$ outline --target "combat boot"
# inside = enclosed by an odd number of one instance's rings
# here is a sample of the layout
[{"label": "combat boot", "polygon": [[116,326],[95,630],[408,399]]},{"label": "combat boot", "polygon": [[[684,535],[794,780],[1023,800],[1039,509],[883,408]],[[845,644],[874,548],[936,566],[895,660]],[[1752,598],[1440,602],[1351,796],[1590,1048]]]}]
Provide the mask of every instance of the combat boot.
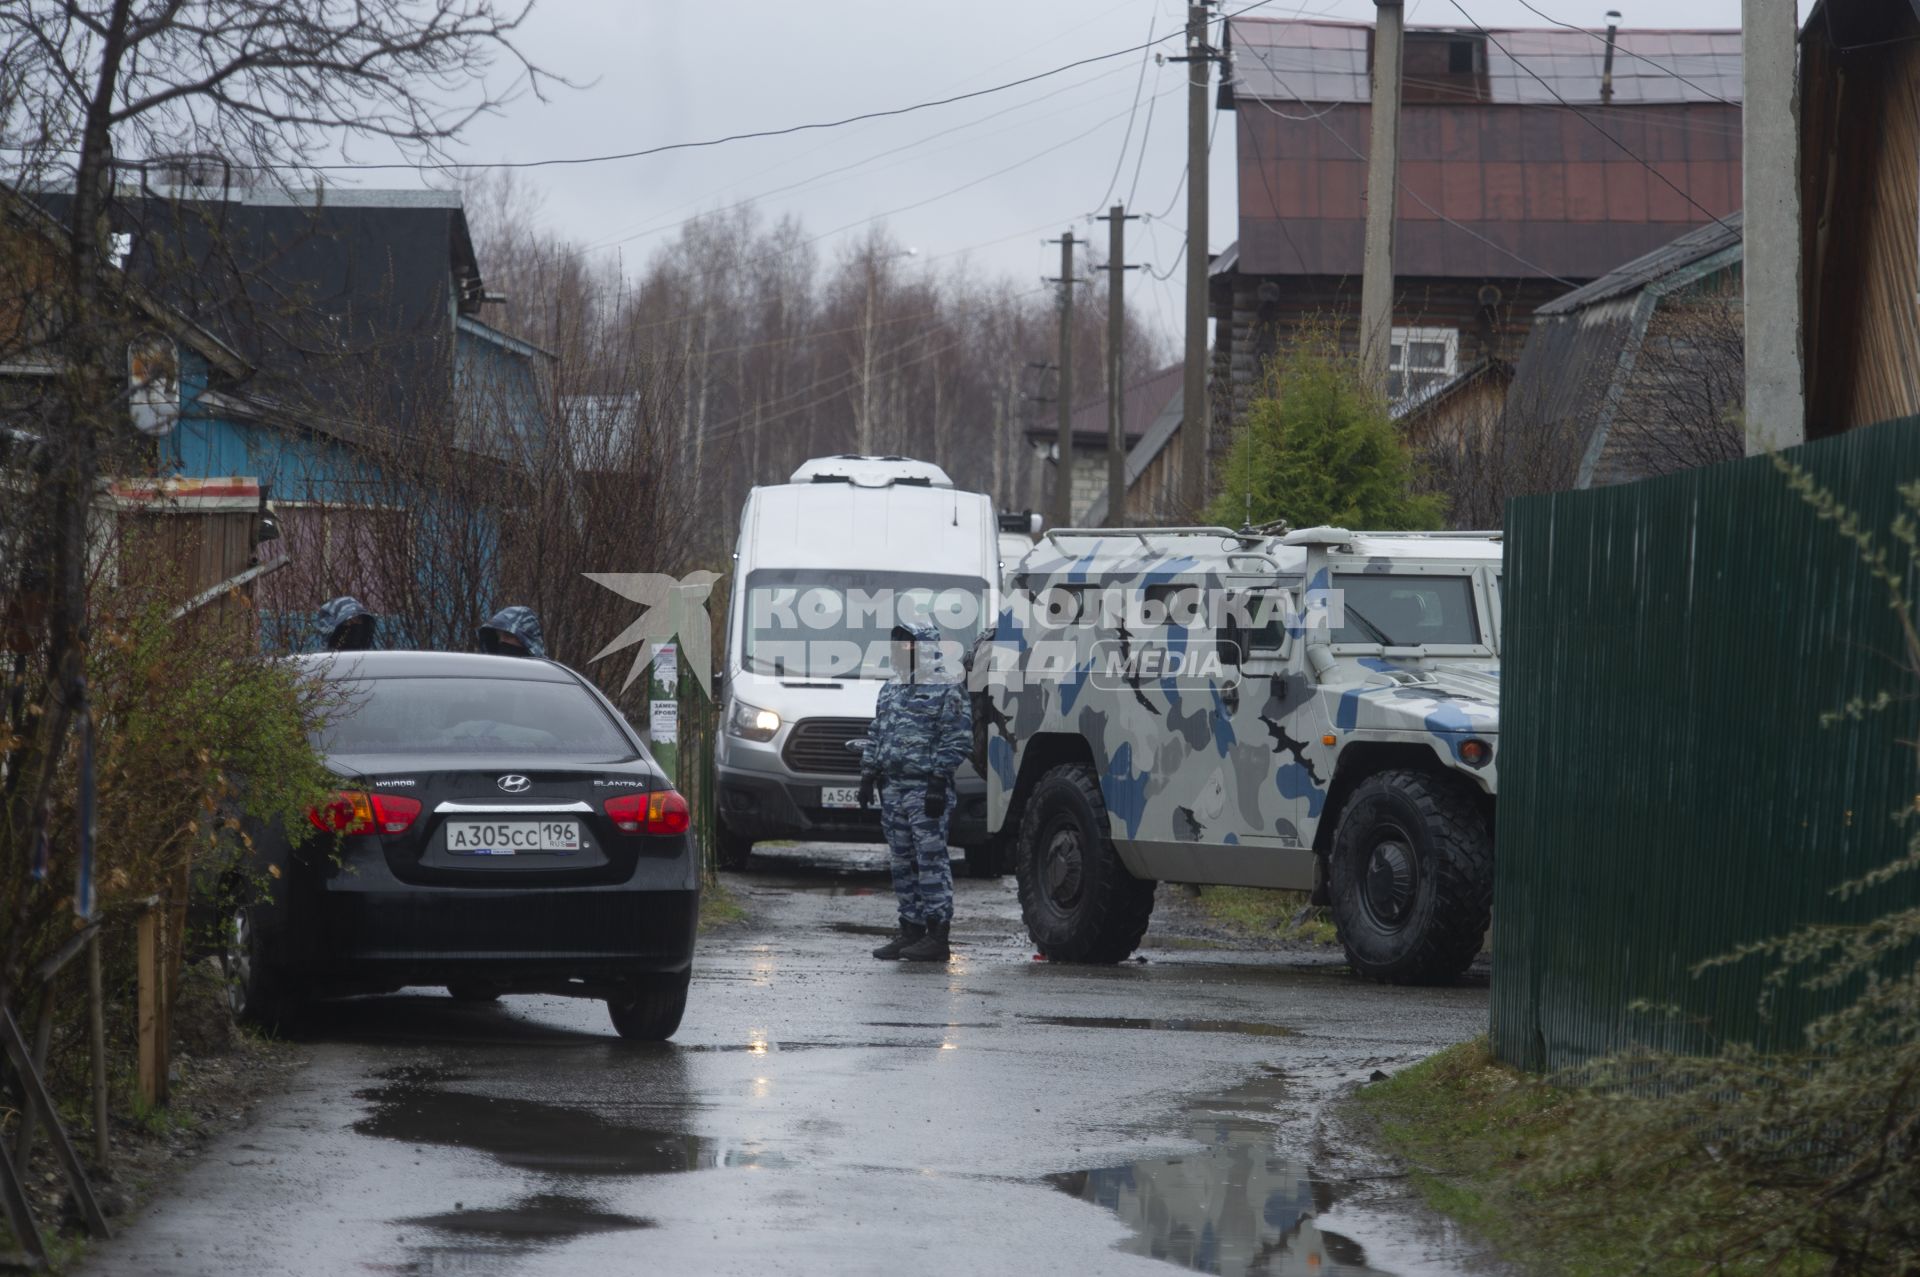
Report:
[{"label": "combat boot", "polygon": [[879,960],[898,960],[908,947],[922,940],[927,935],[927,928],[922,924],[901,920],[899,931],[888,943],[873,950],[871,955]]},{"label": "combat boot", "polygon": [[899,956],[902,960],[920,962],[945,962],[951,958],[949,939],[951,921],[939,921],[926,924],[923,937],[899,950]]}]

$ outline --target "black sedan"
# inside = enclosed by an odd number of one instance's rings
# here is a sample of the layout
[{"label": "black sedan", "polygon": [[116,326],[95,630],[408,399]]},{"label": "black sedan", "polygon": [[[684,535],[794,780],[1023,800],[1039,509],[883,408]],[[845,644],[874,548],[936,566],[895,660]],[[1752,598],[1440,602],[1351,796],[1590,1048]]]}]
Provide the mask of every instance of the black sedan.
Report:
[{"label": "black sedan", "polygon": [[323,681],[329,707],[318,743],[340,789],[296,830],[263,830],[254,837],[255,901],[235,909],[226,956],[236,1009],[255,1020],[281,1022],[308,996],[444,984],[455,997],[485,1001],[507,992],[542,992],[605,999],[616,1031],[626,1038],[661,1041],[676,1031],[686,1005],[700,883],[686,805],[617,710],[596,688],[565,666],[539,659],[425,652],[363,652],[293,658]]}]

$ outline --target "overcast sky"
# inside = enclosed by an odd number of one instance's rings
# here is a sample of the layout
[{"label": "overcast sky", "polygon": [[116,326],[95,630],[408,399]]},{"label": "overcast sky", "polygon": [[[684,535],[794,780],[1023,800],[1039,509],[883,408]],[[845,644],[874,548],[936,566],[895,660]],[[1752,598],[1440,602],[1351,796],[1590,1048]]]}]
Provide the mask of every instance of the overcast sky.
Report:
[{"label": "overcast sky", "polygon": [[[692,214],[752,197],[765,211],[797,213],[828,255],[876,217],[936,269],[961,258],[1038,286],[1040,275],[1056,273],[1058,250],[1040,242],[1068,228],[1105,237],[1105,225],[1083,220],[1117,195],[1154,219],[1132,227],[1129,257],[1169,270],[1185,229],[1185,201],[1174,196],[1184,160],[1184,65],[1153,65],[1133,54],[988,97],[835,130],[579,167],[531,169],[525,176],[543,196],[542,216],[554,230],[634,264],[669,241],[675,224]],[[654,0],[541,0],[524,34],[523,46],[536,61],[584,85],[543,103],[527,97],[472,127],[458,157],[478,162],[611,152],[884,109],[1002,82],[1178,30],[1185,10],[1173,0],[969,0],[936,5],[910,0],[736,0],[724,6],[694,6]],[[1741,0],[1668,0],[1639,9],[1629,0],[1533,0],[1555,20],[1600,25],[1607,7],[1621,8],[1626,26],[1738,27]],[[1213,150],[1212,247],[1221,249],[1235,237],[1232,120],[1221,116]],[[1273,0],[1261,12],[1371,20],[1373,0]],[[1488,26],[1545,26],[1517,0],[1460,0],[1475,21]],[[1135,297],[1153,306],[1168,331],[1177,331],[1177,285],[1134,276]],[[1454,0],[1408,0],[1412,25],[1465,25]]]}]

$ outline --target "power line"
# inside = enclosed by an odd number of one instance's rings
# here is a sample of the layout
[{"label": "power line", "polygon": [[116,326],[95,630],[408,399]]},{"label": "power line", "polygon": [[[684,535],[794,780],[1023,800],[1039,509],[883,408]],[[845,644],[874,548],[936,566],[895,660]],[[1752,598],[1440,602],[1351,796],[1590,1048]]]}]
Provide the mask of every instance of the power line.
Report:
[{"label": "power line", "polygon": [[[1571,288],[1579,286],[1573,281],[1560,277],[1466,225],[1444,214],[1396,175],[1396,187],[1434,217],[1492,248],[1538,275]],[[1355,158],[1364,162],[1367,157],[1327,122],[1323,116],[1314,116],[1313,120]],[[1260,54],[1248,48],[1284,90],[1304,107],[1311,107]],[[1281,115],[1262,98],[1253,97],[1256,102],[1273,114]]]},{"label": "power line", "polygon": [[[788,136],[804,132],[834,129],[871,120],[896,117],[996,94],[1086,66],[1148,50],[1181,34],[1177,32],[1150,41],[1074,60],[1045,70],[987,87],[896,107],[863,112],[831,120],[744,131],[713,138],[663,144],[626,152],[532,160],[459,163],[450,161],[422,162],[307,164],[268,164],[259,167],[280,170],[307,171],[443,171],[535,168],[585,165],[643,158],[676,151],[710,148],[740,141]],[[1237,17],[1265,6],[1273,0],[1254,0],[1230,16]]]},{"label": "power line", "polygon": [[[1531,104],[1547,110],[1584,110],[1598,116],[1629,118],[1637,125],[1694,133],[1733,137],[1742,136],[1739,126],[1717,125],[1709,121],[1694,119],[1670,119],[1653,116],[1633,105],[1588,104],[1578,109],[1564,102],[1542,103]],[[1452,95],[1449,101],[1465,102],[1458,83],[1409,76],[1403,78],[1403,85],[1417,86]],[[1368,105],[1364,100],[1331,101],[1318,114],[1328,114],[1343,107],[1359,107]],[[1285,69],[1293,72],[1310,73],[1315,69],[1309,58]],[[1269,70],[1274,70],[1274,62],[1249,47],[1248,51]],[[1285,112],[1271,111],[1283,118],[1307,121],[1313,116],[1296,117]],[[1259,100],[1256,94],[1245,94]]]},{"label": "power line", "polygon": [[1577,26],[1552,17],[1527,0],[1519,0],[1523,7],[1548,22],[1568,30],[1586,34],[1626,55],[1656,68],[1714,101],[1737,108],[1741,105],[1714,94],[1675,70],[1660,63],[1654,59],[1625,48],[1616,41],[1609,41],[1601,32]]},{"label": "power line", "polygon": [[1136,158],[1136,162],[1127,197],[1127,207],[1134,207],[1134,201],[1149,145],[1157,100],[1157,95],[1148,101],[1149,110],[1142,132],[1142,138]]},{"label": "power line", "polygon": [[1456,0],[1449,0],[1469,23],[1506,56],[1539,83],[1560,103],[1688,203],[1724,230],[1731,231],[1723,219],[1700,203],[1653,165],[1640,156],[1617,137],[1570,103],[1545,79],[1516,57],[1489,32]]},{"label": "power line", "polygon": [[[1129,113],[1127,127],[1108,186],[1094,206],[1096,212],[1105,207],[1117,184],[1130,144],[1146,73],[1146,69],[1150,59],[1148,52],[1143,51],[1134,93],[1133,105]],[[1154,19],[1150,17],[1147,43],[1142,50],[1150,50],[1153,43]]]},{"label": "power line", "polygon": [[[598,251],[678,228],[717,212],[726,212],[829,179],[934,141],[1097,83],[1125,69],[1115,68],[1039,96],[875,153],[835,169],[810,174],[798,181],[764,191],[712,210],[708,210],[671,222],[647,227],[645,218],[602,236],[587,245],[587,251]],[[709,197],[704,196],[667,212],[697,204]],[[1005,129],[982,136],[992,137]]]},{"label": "power line", "polygon": [[[1084,139],[1119,117],[1118,112],[1097,122],[1088,129],[996,170],[929,197],[864,217],[816,235],[789,247],[701,272],[696,278],[733,274],[746,267],[787,257],[840,233],[936,202],[1006,174]],[[640,332],[679,323],[703,312],[697,310],[666,319],[649,322]],[[933,260],[967,250],[957,249],[926,260]],[[1182,86],[1164,91],[1168,93],[1179,91]],[[986,246],[977,244],[966,247]]]}]

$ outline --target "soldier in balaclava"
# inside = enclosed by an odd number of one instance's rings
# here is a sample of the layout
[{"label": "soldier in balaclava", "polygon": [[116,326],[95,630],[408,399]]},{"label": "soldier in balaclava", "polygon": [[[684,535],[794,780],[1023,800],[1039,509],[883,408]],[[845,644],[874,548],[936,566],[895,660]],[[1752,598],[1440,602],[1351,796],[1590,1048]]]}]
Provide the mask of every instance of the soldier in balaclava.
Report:
[{"label": "soldier in balaclava", "polygon": [[522,606],[510,606],[499,611],[476,630],[476,648],[483,653],[540,658],[546,655],[539,618],[532,609]]},{"label": "soldier in balaclava", "polygon": [[958,662],[950,662],[937,627],[924,624],[893,629],[892,679],[879,690],[877,711],[868,735],[860,793],[861,805],[867,807],[878,794],[899,913],[899,933],[887,944],[873,951],[876,958],[944,962],[950,957],[949,934],[953,911],[952,877],[947,838],[955,771],[971,752],[971,708]]},{"label": "soldier in balaclava", "polygon": [[354,596],[341,596],[324,603],[316,615],[316,625],[326,651],[365,651],[374,648],[375,618]]}]

